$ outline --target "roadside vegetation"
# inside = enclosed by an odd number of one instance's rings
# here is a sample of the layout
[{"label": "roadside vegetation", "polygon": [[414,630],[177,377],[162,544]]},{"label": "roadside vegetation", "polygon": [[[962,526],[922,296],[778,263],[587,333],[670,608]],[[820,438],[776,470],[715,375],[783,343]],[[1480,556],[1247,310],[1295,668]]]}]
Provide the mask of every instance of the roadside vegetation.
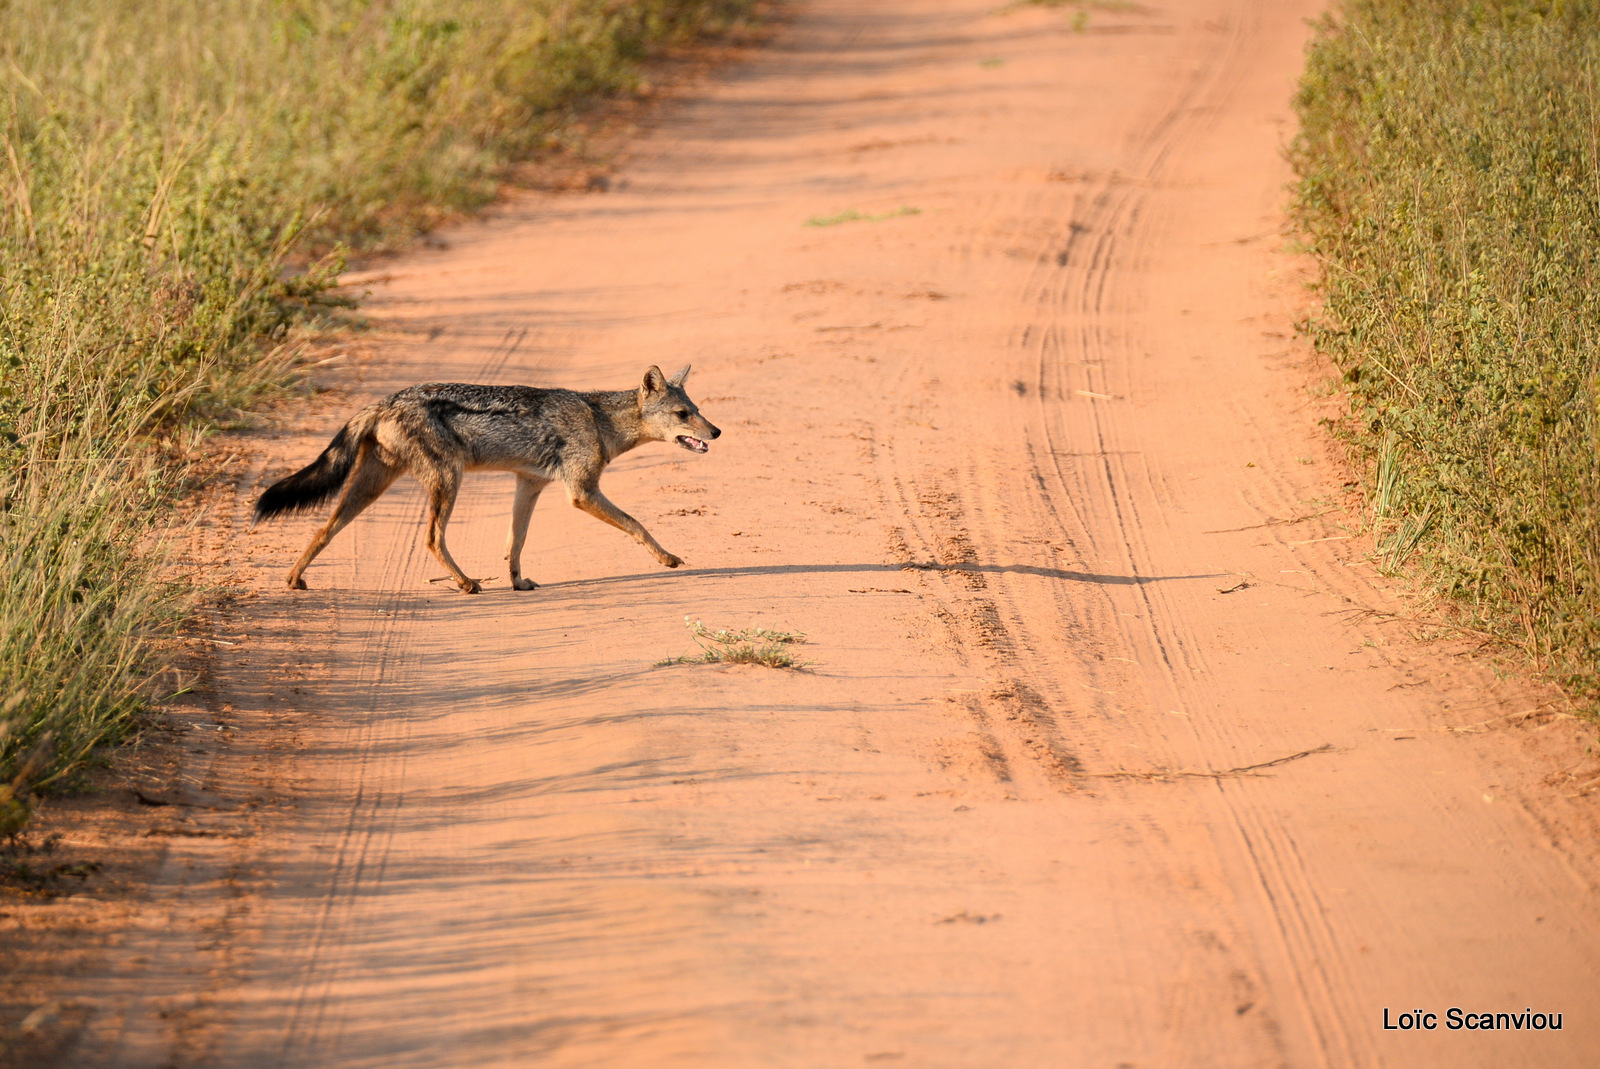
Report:
[{"label": "roadside vegetation", "polygon": [[1343,0],[1318,28],[1298,98],[1302,127],[1294,146],[1298,221],[1322,265],[1325,306],[1312,328],[1316,342],[1341,368],[1352,407],[1343,431],[1367,472],[1380,564],[1432,586],[1455,608],[1455,623],[1510,644],[1588,703],[1600,698],[1600,278],[1600,4],[1592,0]]},{"label": "roadside vegetation", "polygon": [[22,826],[32,793],[65,783],[154,698],[153,680],[195,594],[164,568],[159,531],[206,434],[293,380],[306,332],[327,309],[344,250],[395,245],[447,216],[488,202],[509,162],[562,142],[572,107],[589,98],[638,88],[642,63],[665,47],[724,29],[754,6],[747,0],[217,0],[203,5],[165,0],[0,0],[0,734],[0,835]]}]

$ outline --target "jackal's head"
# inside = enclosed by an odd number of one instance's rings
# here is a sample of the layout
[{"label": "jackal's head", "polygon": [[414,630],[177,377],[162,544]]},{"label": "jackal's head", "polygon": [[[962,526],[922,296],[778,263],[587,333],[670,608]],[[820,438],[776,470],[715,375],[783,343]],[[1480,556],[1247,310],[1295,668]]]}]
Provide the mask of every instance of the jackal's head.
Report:
[{"label": "jackal's head", "polygon": [[683,387],[691,369],[688,365],[668,379],[657,366],[651,366],[647,372],[638,392],[642,429],[646,438],[662,441],[675,441],[684,448],[697,453],[705,453],[709,449],[707,440],[719,438],[721,431],[701,416],[697,407],[690,399]]}]

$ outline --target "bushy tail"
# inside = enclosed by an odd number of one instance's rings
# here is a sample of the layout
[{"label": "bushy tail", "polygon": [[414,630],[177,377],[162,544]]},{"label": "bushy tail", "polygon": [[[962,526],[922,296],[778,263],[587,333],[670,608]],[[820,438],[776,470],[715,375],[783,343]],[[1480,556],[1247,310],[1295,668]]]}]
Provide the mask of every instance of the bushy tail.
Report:
[{"label": "bushy tail", "polygon": [[376,419],[376,410],[369,409],[347,423],[311,464],[271,485],[256,502],[253,522],[315,508],[338,493],[350,475],[364,440],[371,435]]}]

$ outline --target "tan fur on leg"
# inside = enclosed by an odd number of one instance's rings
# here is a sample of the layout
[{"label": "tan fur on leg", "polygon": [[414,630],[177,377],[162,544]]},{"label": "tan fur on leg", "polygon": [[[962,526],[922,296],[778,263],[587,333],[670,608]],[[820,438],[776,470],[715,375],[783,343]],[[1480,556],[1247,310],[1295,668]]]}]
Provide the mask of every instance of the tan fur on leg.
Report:
[{"label": "tan fur on leg", "polygon": [[571,490],[572,505],[627,533],[644,546],[666,567],[675,568],[685,563],[682,559],[666,551],[639,522],[616,506],[596,486]]},{"label": "tan fur on leg", "polygon": [[506,557],[513,589],[521,591],[533,590],[538,585],[531,580],[523,578],[521,572],[521,554],[525,543],[529,521],[539,495],[547,483],[518,474]]},{"label": "tan fur on leg", "polygon": [[329,520],[317,532],[289,574],[286,585],[291,589],[306,589],[303,572],[334,536],[384,493],[400,474],[400,469],[384,464],[370,444],[363,442],[351,475]]}]

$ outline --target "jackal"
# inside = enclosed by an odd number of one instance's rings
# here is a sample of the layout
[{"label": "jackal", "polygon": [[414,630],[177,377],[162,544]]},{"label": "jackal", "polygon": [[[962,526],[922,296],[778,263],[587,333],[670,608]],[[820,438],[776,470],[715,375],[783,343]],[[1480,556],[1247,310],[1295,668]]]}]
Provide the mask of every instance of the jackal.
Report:
[{"label": "jackal", "polygon": [[312,508],[338,494],[334,513],[313,538],[286,578],[289,589],[306,589],[302,573],[330,540],[406,471],[416,477],[426,491],[427,545],[465,593],[479,593],[479,583],[463,573],[446,548],[445,532],[465,470],[495,470],[515,473],[516,485],[506,557],[514,590],[533,590],[537,584],[522,576],[520,558],[532,509],[542,490],[552,482],[563,482],[571,504],[631,535],[669,569],[685,563],[662,547],[639,522],[615,506],[599,489],[600,474],[610,461],[646,441],[674,441],[691,452],[703,454],[721,431],[702,417],[684,390],[688,365],[669,379],[653,365],[635,390],[579,392],[552,388],[433,383],[406,388],[357,412],[312,464],[270,486],[260,497],[253,513],[256,521]]}]

